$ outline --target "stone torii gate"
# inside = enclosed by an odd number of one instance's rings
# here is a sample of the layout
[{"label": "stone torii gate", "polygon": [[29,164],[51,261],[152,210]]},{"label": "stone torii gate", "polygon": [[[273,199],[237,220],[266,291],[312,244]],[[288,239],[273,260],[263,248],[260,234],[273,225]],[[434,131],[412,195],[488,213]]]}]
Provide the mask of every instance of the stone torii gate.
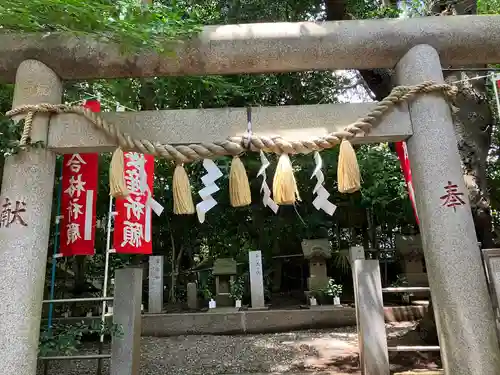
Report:
[{"label": "stone torii gate", "polygon": [[[45,36],[0,34],[0,77],[15,84],[13,108],[26,104],[60,103],[62,94],[61,79],[79,79],[176,75],[255,73],[334,69],[395,68],[398,85],[412,85],[430,80],[443,83],[441,63],[455,65],[494,63],[500,61],[500,16],[458,16],[391,20],[350,21],[318,23],[283,23],[213,26],[204,28],[199,37],[178,47],[176,58],[152,55],[121,57],[116,46],[105,46],[89,39],[78,39],[62,34]],[[361,142],[377,142],[407,140],[426,261],[446,375],[491,375],[500,373],[500,354],[494,318],[468,200],[464,195],[465,205],[451,209],[442,203],[443,188],[451,182],[461,192],[466,193],[450,110],[444,99],[437,94],[426,94],[394,110],[369,136],[357,139]],[[33,124],[32,141],[44,141],[47,149],[32,149],[7,159],[4,172],[1,197],[25,203],[24,219],[28,225],[0,229],[0,366],[3,375],[35,375],[35,370],[50,222],[55,160],[55,153],[111,151],[116,147],[84,119],[73,114],[47,115],[37,114]],[[218,141],[243,132],[247,114],[244,109],[216,109],[212,110],[180,110],[131,113],[107,113],[102,116],[136,138],[160,140],[176,144]],[[265,108],[256,108],[253,113],[255,134],[279,134],[288,139],[314,135],[325,135],[335,129],[341,129],[375,105],[371,103]]]}]

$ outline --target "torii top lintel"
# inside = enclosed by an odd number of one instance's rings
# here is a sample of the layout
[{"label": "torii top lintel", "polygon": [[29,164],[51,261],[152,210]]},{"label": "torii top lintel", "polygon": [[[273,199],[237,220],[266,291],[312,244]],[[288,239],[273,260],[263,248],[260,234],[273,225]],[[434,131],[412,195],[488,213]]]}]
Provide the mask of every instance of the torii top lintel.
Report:
[{"label": "torii top lintel", "polygon": [[178,45],[174,56],[159,56],[152,53],[121,55],[117,46],[101,44],[92,39],[77,38],[64,34],[0,34],[0,80],[4,82],[14,82],[16,69],[24,59],[37,59],[50,67],[63,79],[78,79],[190,75],[282,72],[314,70],[392,68],[409,49],[418,44],[429,44],[439,52],[443,65],[461,65],[495,63],[500,62],[500,16],[443,16],[400,19],[359,20],[317,23],[309,22],[285,23],[266,23],[211,26],[204,27],[201,33],[192,40]]}]

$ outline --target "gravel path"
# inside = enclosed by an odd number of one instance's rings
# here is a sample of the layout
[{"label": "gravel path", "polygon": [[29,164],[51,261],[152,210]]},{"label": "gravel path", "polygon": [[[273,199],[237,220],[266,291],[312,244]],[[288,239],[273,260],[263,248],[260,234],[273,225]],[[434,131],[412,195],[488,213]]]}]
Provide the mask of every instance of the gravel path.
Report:
[{"label": "gravel path", "polygon": [[[346,327],[338,329],[271,334],[236,336],[184,336],[161,338],[143,337],[141,341],[141,375],[196,375],[277,373],[340,374],[358,374],[357,365],[357,336],[355,327]],[[49,375],[96,375],[97,361],[60,361],[49,364]],[[410,323],[387,326],[389,337],[399,336],[414,327]],[[104,361],[103,375],[109,374],[109,361]],[[95,348],[88,348],[89,352],[95,352]],[[43,374],[40,370],[39,375]]]}]

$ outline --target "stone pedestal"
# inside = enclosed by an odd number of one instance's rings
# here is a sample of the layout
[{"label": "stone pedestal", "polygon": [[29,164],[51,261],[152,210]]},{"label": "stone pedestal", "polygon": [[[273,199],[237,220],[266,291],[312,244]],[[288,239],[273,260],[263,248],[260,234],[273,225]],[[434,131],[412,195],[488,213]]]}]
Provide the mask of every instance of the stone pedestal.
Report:
[{"label": "stone pedestal", "polygon": [[215,296],[215,300],[218,307],[226,307],[233,306],[233,302],[230,296],[230,283],[234,280],[237,273],[237,263],[231,258],[221,258],[214,261],[213,274],[215,277],[216,292]]},{"label": "stone pedestal", "polygon": [[[500,353],[492,306],[488,290],[480,252],[478,246],[467,191],[465,187],[450,108],[440,94],[428,94],[417,97],[409,105],[414,134],[406,141],[411,165],[423,247],[439,337],[443,366],[447,375],[479,375],[500,373]],[[409,50],[396,67],[397,85],[415,85],[430,80],[443,84],[442,68],[438,53],[430,45],[419,45]]]},{"label": "stone pedestal", "polygon": [[[0,233],[0,371],[2,375],[33,375],[36,371],[38,344],[49,236],[53,193],[55,162],[55,154],[48,150],[39,148],[33,148],[7,158],[4,169],[0,199],[1,220]],[[13,108],[26,104],[60,103],[62,94],[62,85],[56,74],[43,63],[33,60],[28,60],[21,63],[17,72],[13,104]],[[46,144],[48,132],[49,115],[36,114],[31,135],[32,142],[42,141]]]},{"label": "stone pedestal", "polygon": [[194,310],[198,308],[198,303],[197,286],[195,282],[191,282],[187,284],[187,300],[188,308],[192,310]]},{"label": "stone pedestal", "polygon": [[356,281],[356,310],[361,369],[363,375],[389,375],[390,371],[384,313],[379,260],[370,260],[358,259],[353,261],[353,276]]},{"label": "stone pedestal", "polygon": [[164,256],[149,256],[149,302],[148,309],[149,313],[161,313],[163,309],[164,285]]},{"label": "stone pedestal", "polygon": [[114,297],[114,304],[113,323],[121,329],[124,334],[112,336],[111,356],[110,375],[139,375],[140,362],[141,326],[141,310],[143,269],[140,267],[127,267],[116,271],[116,291]]}]

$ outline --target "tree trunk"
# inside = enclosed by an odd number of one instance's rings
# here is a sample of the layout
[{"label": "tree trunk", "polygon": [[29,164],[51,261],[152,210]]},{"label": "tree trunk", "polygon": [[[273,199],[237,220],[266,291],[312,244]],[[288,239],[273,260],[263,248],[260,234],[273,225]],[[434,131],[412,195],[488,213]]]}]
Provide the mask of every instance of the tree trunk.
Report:
[{"label": "tree trunk", "polygon": [[[486,162],[492,139],[492,125],[494,121],[492,112],[487,100],[486,85],[486,79],[463,81],[474,77],[474,73],[465,71],[451,71],[444,74],[447,83],[457,85],[460,91],[457,97],[456,105],[459,110],[454,116],[454,123],[465,183],[467,187],[477,238],[483,248],[494,247],[492,228],[492,221],[486,167]],[[427,315],[419,323],[418,330],[421,338],[430,345],[437,345],[437,331],[431,301]],[[455,15],[476,14],[476,0],[465,0],[454,5],[448,6],[446,10],[446,15]]]},{"label": "tree trunk", "polygon": [[86,274],[87,256],[75,256],[73,260],[73,270],[75,275],[74,284],[74,288],[73,293],[78,296],[86,292]]},{"label": "tree trunk", "polygon": [[455,82],[474,77],[466,71],[462,72],[453,71],[445,74],[445,78],[448,83],[455,83],[460,89],[456,104],[459,110],[454,117],[454,121],[459,151],[461,157],[465,183],[467,187],[478,240],[484,248],[493,247],[492,222],[490,207],[490,199],[488,190],[487,171],[487,158],[492,139],[492,126],[494,119],[487,98],[485,79],[456,83]]},{"label": "tree trunk", "polygon": [[5,162],[5,157],[2,155],[0,155],[0,191],[1,191],[3,175],[3,173]]}]

